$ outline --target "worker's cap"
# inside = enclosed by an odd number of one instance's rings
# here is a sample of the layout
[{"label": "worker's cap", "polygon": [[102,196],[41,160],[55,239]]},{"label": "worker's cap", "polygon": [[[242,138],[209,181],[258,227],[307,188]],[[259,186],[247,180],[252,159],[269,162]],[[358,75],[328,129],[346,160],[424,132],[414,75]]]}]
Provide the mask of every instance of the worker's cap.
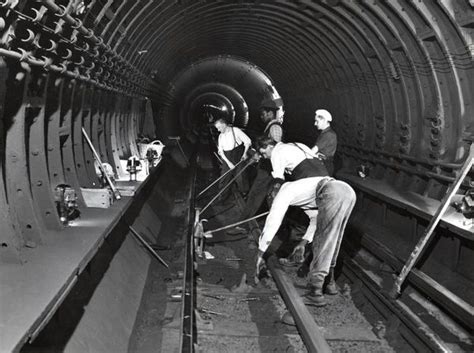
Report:
[{"label": "worker's cap", "polygon": [[279,109],[275,101],[271,100],[264,100],[261,104],[260,106],[260,110],[275,110],[275,111]]},{"label": "worker's cap", "polygon": [[331,122],[332,120],[332,116],[327,110],[323,109],[319,109],[314,113],[318,116],[319,116],[323,117],[326,121]]}]

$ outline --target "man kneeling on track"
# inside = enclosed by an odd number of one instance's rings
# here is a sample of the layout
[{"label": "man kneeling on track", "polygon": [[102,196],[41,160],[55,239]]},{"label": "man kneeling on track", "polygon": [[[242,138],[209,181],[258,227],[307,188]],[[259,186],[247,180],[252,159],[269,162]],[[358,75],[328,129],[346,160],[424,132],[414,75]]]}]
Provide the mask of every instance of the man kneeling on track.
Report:
[{"label": "man kneeling on track", "polygon": [[258,141],[257,147],[263,157],[271,160],[273,172],[273,177],[282,180],[284,171],[290,172],[293,180],[282,184],[278,183],[273,192],[275,196],[260,239],[257,261],[257,275],[264,265],[263,256],[280,226],[289,206],[297,206],[305,210],[318,210],[316,222],[316,228],[313,239],[313,258],[308,276],[308,285],[310,289],[309,297],[318,307],[328,304],[323,294],[323,286],[327,276],[327,284],[324,289],[326,294],[336,294],[337,290],[334,279],[334,268],[346,225],[355,203],[356,197],[355,192],[347,183],[328,177],[326,169],[321,161],[314,157],[308,147],[302,144],[289,144],[277,143],[267,138],[263,138]]}]

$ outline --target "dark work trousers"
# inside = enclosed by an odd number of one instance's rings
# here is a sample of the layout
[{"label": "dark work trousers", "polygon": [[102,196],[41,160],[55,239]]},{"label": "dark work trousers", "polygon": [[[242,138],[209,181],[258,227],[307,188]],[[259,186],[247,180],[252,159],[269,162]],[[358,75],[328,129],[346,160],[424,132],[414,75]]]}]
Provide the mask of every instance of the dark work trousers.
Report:
[{"label": "dark work trousers", "polygon": [[260,160],[257,166],[257,174],[253,182],[247,197],[245,208],[242,215],[242,219],[246,219],[250,217],[254,216],[261,206],[265,199],[268,193],[273,182],[273,178],[271,174],[271,166],[272,165],[268,166],[269,160]]},{"label": "dark work trousers", "polygon": [[[229,151],[224,151],[227,158],[230,161],[235,165],[239,163],[243,155],[244,149],[244,145],[242,144]],[[227,176],[220,180],[219,185],[219,190],[222,190],[241,170],[246,164],[246,162],[243,162],[231,172]],[[246,177],[246,171],[235,180],[238,191],[244,193],[248,191],[248,181]],[[226,200],[231,194],[231,185],[221,194],[221,199]],[[224,161],[221,167],[221,175],[227,172],[229,169],[228,165]]]}]

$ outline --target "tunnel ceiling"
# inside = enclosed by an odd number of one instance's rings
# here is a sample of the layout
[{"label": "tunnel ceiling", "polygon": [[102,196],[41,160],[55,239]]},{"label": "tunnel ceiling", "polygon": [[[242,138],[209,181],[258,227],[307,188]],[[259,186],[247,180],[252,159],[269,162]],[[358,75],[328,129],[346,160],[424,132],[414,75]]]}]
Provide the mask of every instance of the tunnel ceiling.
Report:
[{"label": "tunnel ceiling", "polygon": [[[286,124],[291,135],[308,135],[314,108],[325,106],[336,118],[334,123],[343,143],[387,150],[395,153],[420,155],[436,160],[460,159],[465,155],[464,138],[473,138],[473,63],[474,2],[467,0],[420,1],[416,0],[373,1],[326,0],[314,1],[197,1],[115,0],[29,1],[3,0],[0,5],[1,11],[2,45],[0,53],[76,78],[92,81],[101,88],[125,94],[152,98],[163,119],[177,119],[176,107],[181,103],[175,93],[172,83],[183,70],[206,58],[228,56],[238,57],[263,70],[268,74],[286,104]],[[208,72],[195,80],[211,81]],[[216,74],[221,67],[217,58],[214,62]]]}]

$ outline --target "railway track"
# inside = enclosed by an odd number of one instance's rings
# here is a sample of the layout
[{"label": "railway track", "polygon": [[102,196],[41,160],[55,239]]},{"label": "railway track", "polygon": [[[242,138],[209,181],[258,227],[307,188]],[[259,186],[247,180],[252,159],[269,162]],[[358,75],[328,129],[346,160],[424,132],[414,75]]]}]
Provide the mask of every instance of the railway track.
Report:
[{"label": "railway track", "polygon": [[[236,193],[227,201],[214,203],[202,214],[199,209],[216,193],[210,192],[208,196],[197,199],[196,194],[212,181],[214,177],[210,163],[202,160],[198,164],[202,166],[189,179],[191,186],[181,208],[187,209],[182,226],[184,235],[180,245],[183,250],[170,266],[175,269],[173,277],[167,284],[167,297],[168,301],[164,315],[161,352],[304,352],[353,351],[357,352],[470,351],[472,347],[468,330],[464,337],[447,336],[436,327],[402,298],[394,300],[385,292],[383,283],[393,281],[394,269],[365,250],[361,252],[351,241],[346,242],[341,255],[342,260],[337,272],[337,281],[340,293],[334,296],[327,296],[330,305],[322,308],[314,307],[306,297],[306,280],[301,267],[281,267],[275,256],[269,258],[268,265],[271,276],[256,284],[253,280],[256,251],[256,242],[261,224],[252,221],[246,234],[230,235],[223,231],[214,233],[212,238],[206,239],[201,256],[197,254],[195,246],[199,243],[194,239],[197,221],[201,220],[205,230],[215,229],[231,223],[238,219],[244,203],[240,194]],[[285,240],[277,238],[272,248],[280,252],[285,250]],[[418,292],[419,299],[424,296]]]}]

